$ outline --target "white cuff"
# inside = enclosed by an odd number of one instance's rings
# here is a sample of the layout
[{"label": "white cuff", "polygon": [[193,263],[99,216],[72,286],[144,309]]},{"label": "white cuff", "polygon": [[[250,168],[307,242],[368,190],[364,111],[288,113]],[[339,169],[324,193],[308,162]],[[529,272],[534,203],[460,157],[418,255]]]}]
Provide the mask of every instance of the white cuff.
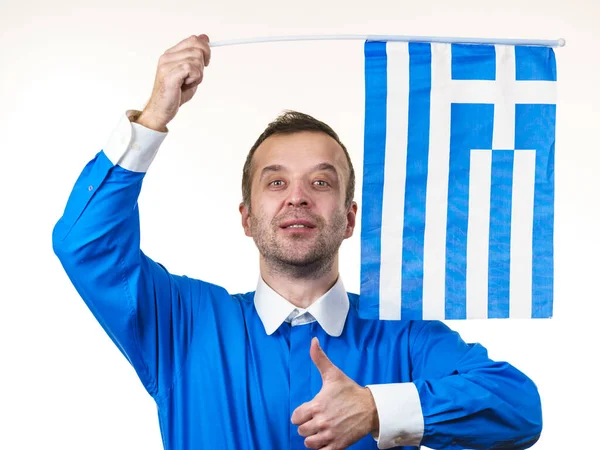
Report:
[{"label": "white cuff", "polygon": [[375,402],[379,419],[379,435],[373,436],[377,443],[379,449],[386,449],[398,446],[419,446],[423,437],[424,427],[424,422],[420,400],[416,386],[412,383],[395,383],[391,384],[384,384],[368,385]]},{"label": "white cuff", "polygon": [[128,110],[119,123],[103,149],[105,154],[112,163],[130,171],[137,172],[146,172],[154,159],[160,146],[169,132],[161,132],[150,129],[132,121],[140,112],[133,110]]}]

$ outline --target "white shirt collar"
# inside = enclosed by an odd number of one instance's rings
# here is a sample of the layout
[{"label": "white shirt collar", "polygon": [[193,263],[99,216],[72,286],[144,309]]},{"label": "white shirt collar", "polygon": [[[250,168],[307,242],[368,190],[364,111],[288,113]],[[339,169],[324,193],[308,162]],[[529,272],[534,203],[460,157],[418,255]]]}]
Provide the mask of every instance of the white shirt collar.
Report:
[{"label": "white shirt collar", "polygon": [[[328,335],[338,337],[342,333],[349,309],[349,299],[340,277],[332,288],[308,307],[306,311],[312,315]],[[254,298],[255,307],[268,335],[273,334],[295,309],[303,311],[275,292],[260,276]]]}]

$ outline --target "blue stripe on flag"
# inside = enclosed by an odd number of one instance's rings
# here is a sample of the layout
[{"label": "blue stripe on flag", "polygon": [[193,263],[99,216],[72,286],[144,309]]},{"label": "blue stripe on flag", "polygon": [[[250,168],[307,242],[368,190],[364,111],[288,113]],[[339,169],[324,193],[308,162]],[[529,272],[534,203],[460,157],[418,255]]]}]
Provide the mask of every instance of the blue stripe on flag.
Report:
[{"label": "blue stripe on flag", "polygon": [[516,80],[534,80],[557,81],[555,54],[552,48],[542,47],[537,47],[517,46],[515,49],[516,75]]},{"label": "blue stripe on flag", "polygon": [[532,314],[532,318],[547,318],[552,316],[553,284],[553,271],[554,197],[554,158],[556,105],[516,105],[516,141],[515,145],[517,149],[536,149],[536,158],[533,225],[533,244]]},{"label": "blue stripe on flag", "polygon": [[450,166],[449,173],[447,226],[446,231],[446,286],[445,319],[466,319],[466,266],[469,188],[470,154],[471,149],[492,149],[494,107],[490,104],[451,104]]},{"label": "blue stripe on flag", "polygon": [[[405,200],[403,238],[403,249],[401,303],[401,319],[422,319],[423,275],[423,266],[426,198],[428,165],[430,118],[431,64],[431,44],[411,43],[409,47],[410,66],[409,87],[407,156]],[[394,126],[403,126],[403,124],[394,124]]]},{"label": "blue stripe on flag", "polygon": [[379,301],[382,209],[384,178],[386,131],[387,69],[386,42],[366,42],[364,47],[365,57],[365,73],[366,93],[365,116],[363,191],[362,203],[367,206],[362,209],[361,250],[361,299],[371,299],[369,303],[361,303],[360,310],[368,317],[379,318]]},{"label": "blue stripe on flag", "polygon": [[451,75],[453,80],[496,80],[496,69],[495,46],[489,45],[452,44],[451,48],[452,54],[452,64]]},{"label": "blue stripe on flag", "polygon": [[513,171],[514,161],[514,151],[506,150],[493,150],[492,156],[490,210],[489,255],[488,282],[488,318],[508,318],[510,310],[510,272],[511,218]]}]

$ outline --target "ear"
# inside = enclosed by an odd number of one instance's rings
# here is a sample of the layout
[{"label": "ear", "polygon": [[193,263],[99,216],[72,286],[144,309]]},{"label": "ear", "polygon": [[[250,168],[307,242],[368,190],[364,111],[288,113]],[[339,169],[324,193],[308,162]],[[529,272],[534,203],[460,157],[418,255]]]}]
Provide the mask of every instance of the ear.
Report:
[{"label": "ear", "polygon": [[346,239],[352,236],[356,223],[357,203],[353,201],[349,208],[347,212],[347,223],[346,232],[344,238]]},{"label": "ear", "polygon": [[250,212],[248,207],[246,206],[244,202],[243,202],[239,204],[239,209],[241,216],[241,220],[245,235],[249,237],[252,237],[251,230],[249,223]]}]

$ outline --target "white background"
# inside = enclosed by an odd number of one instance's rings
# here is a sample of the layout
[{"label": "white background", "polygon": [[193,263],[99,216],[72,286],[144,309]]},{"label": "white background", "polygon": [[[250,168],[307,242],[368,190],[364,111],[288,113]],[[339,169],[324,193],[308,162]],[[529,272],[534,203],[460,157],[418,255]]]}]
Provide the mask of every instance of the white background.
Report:
[{"label": "white background", "polygon": [[[495,359],[508,360],[533,378],[542,394],[545,427],[536,449],[596,449],[599,394],[596,366],[599,339],[598,302],[600,206],[598,133],[600,96],[598,62],[600,7],[596,0],[418,1],[389,0],[213,1],[32,1],[0,0],[0,356],[0,449],[162,449],[155,407],[131,368],[80,300],[51,249],[51,233],[79,171],[103,145],[126,109],[142,109],[151,92],[159,54],[191,34],[207,33],[213,41],[256,36],[345,33],[402,34],[484,37],[567,38],[567,46],[557,50],[559,93],[557,124],[555,256],[556,260],[555,315],[551,320],[450,322],[468,341],[480,341]],[[251,240],[243,235],[238,212],[242,163],[249,148],[268,122],[284,109],[297,109],[329,122],[349,148],[357,171],[360,218],[364,106],[363,43],[359,41],[277,43],[215,48],[205,79],[193,101],[183,107],[147,177],[140,201],[144,250],[172,272],[197,277],[225,286],[231,292],[254,290],[257,277],[257,253]],[[359,292],[360,221],[356,236],[342,245],[342,275],[348,290]]]}]

